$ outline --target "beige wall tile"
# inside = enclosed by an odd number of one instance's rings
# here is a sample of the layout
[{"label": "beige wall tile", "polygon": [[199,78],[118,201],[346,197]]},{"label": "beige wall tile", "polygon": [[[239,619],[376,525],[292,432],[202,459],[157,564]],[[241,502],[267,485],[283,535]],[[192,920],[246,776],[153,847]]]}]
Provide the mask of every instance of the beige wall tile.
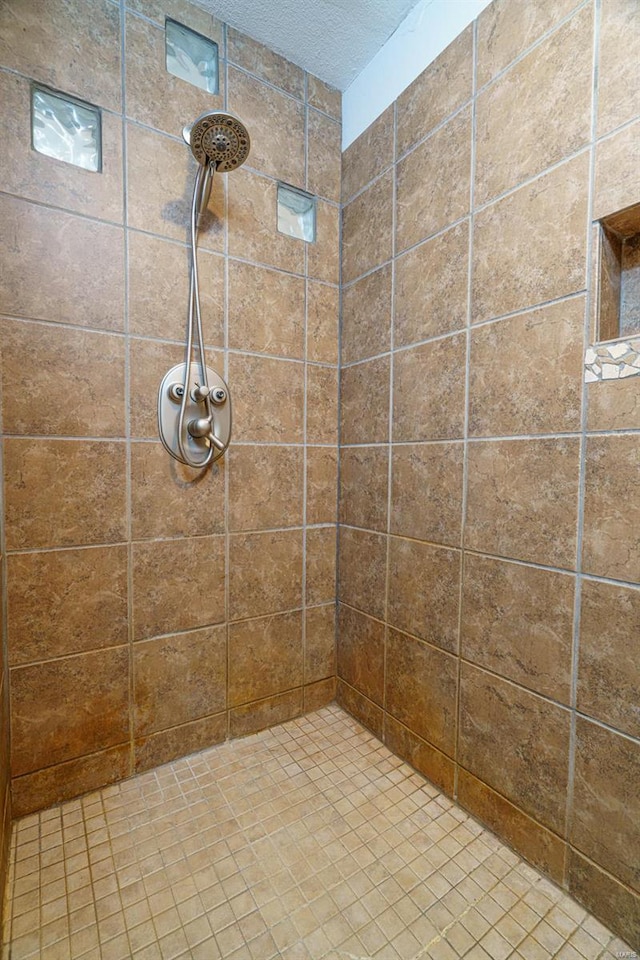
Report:
[{"label": "beige wall tile", "polygon": [[[6,196],[0,196],[0,215],[4,228],[0,243],[3,267],[0,283],[0,312],[10,315],[117,331],[124,330],[124,246],[122,229],[108,224],[97,223]],[[91,297],[84,294],[90,277]]]},{"label": "beige wall tile", "polygon": [[234,172],[227,182],[228,196],[227,224],[230,255],[270,265],[293,273],[302,274],[304,269],[304,242],[277,232],[277,184],[272,180],[259,176],[243,168]]},{"label": "beige wall tile", "polygon": [[303,441],[304,397],[304,364],[245,355],[231,354],[229,358],[229,375],[228,380],[233,402],[234,434],[236,440],[264,442],[297,443]]},{"label": "beige wall tile", "polygon": [[226,705],[226,628],[222,625],[188,633],[141,642],[135,645],[133,652],[134,714],[134,736],[138,738],[160,730],[176,726],[224,710]]},{"label": "beige wall tile", "polygon": [[640,78],[635,66],[640,58],[640,32],[634,0],[607,0],[602,5],[600,15],[598,80],[598,132],[600,136],[638,115],[640,111]]},{"label": "beige wall tile", "polygon": [[435,233],[468,214],[470,198],[471,127],[471,111],[467,107],[397,164],[396,248],[399,252]]},{"label": "beige wall tile", "polygon": [[341,443],[346,444],[387,442],[389,434],[389,415],[390,361],[388,357],[384,357],[342,369],[341,374],[340,408],[341,416]]},{"label": "beige wall tile", "polygon": [[[584,343],[584,298],[580,297],[473,329],[471,336],[469,431],[474,436],[505,436],[523,434],[572,432],[580,430]],[[540,365],[540,357],[544,358],[544,374]]]},{"label": "beige wall tile", "polygon": [[[383,618],[385,610],[386,556],[387,547],[386,536],[344,527],[339,532],[339,599],[375,617]],[[367,557],[367,563],[362,563],[362,556]]]},{"label": "beige wall tile", "polygon": [[415,248],[398,259],[395,266],[394,329],[394,346],[402,346],[463,328],[467,321],[469,243],[469,225],[466,221]]},{"label": "beige wall tile", "polygon": [[337,658],[337,675],[369,699],[382,705],[384,694],[384,664],[385,628],[383,624],[341,604],[339,608]]},{"label": "beige wall tile", "polygon": [[576,532],[579,460],[579,441],[572,439],[546,439],[471,443],[469,449],[467,518],[465,545],[468,549],[554,566],[574,568],[576,561]]},{"label": "beige wall tile", "polygon": [[636,827],[640,816],[640,802],[636,786],[640,772],[640,743],[578,717],[577,728],[575,777],[572,810],[571,844],[637,891],[640,891],[640,878],[638,868],[640,861],[640,838]]},{"label": "beige wall tile", "polygon": [[461,628],[461,652],[463,657],[536,692],[566,704],[570,701],[574,589],[574,577],[526,566],[468,554],[465,558]]},{"label": "beige wall tile", "polygon": [[166,17],[176,20],[190,29],[210,37],[222,47],[223,41],[223,24],[215,19],[202,8],[187,0],[127,0],[125,7],[164,26]]},{"label": "beige wall tile", "polygon": [[[583,154],[476,214],[474,230],[473,294],[472,321],[477,322],[570,294],[585,287],[586,213],[588,174],[588,156]],[[549,224],[563,223],[562,230],[549,229]]]},{"label": "beige wall tile", "polygon": [[308,360],[318,362],[338,364],[339,323],[339,288],[322,283],[310,281],[307,285],[307,310],[306,355]]},{"label": "beige wall tile", "polygon": [[307,74],[308,91],[307,94],[308,103],[337,120],[341,120],[342,101],[341,92],[311,74]]},{"label": "beige wall tile", "polygon": [[439,123],[470,99],[472,94],[473,72],[473,25],[469,25],[400,95],[397,102],[397,155],[401,155]]},{"label": "beige wall tile", "polygon": [[175,759],[204,749],[225,740],[227,731],[227,714],[222,712],[217,714],[199,719],[134,740],[134,764],[136,773],[152,769]]},{"label": "beige wall tile", "polygon": [[456,742],[457,676],[458,667],[456,659],[421,641],[391,628],[387,637],[385,681],[385,708],[397,719],[412,731],[450,756],[454,755]]},{"label": "beige wall tile", "polygon": [[306,365],[307,389],[306,411],[307,415],[306,438],[309,443],[324,443],[333,444],[337,443],[338,425],[338,368],[321,366]]},{"label": "beige wall tile", "polygon": [[304,71],[299,67],[252,38],[230,27],[227,27],[227,56],[230,62],[234,63],[251,73],[285,90],[293,96],[304,100]]},{"label": "beige wall tile", "polygon": [[394,534],[460,547],[462,523],[463,469],[464,450],[462,444],[438,443],[430,444],[393,445],[392,454],[392,480],[390,530]]},{"label": "beige wall tile", "polygon": [[[594,12],[589,4],[477,97],[476,166],[476,203],[482,203],[536,174],[582,147],[590,138]],[[510,118],[518,116],[518,136],[513,136]]]},{"label": "beige wall tile", "polygon": [[4,384],[8,387],[3,396],[3,419],[5,433],[26,434],[104,436],[125,436],[124,339],[119,337],[30,322],[2,320],[0,324],[0,336],[2,340],[1,369]]},{"label": "beige wall tile", "polygon": [[340,283],[340,208],[323,200],[316,200],[316,237],[314,242],[307,244],[307,271],[310,278],[336,284]]},{"label": "beige wall tile", "polygon": [[636,122],[614,135],[599,142],[596,148],[596,157],[593,218],[598,219],[637,203],[640,195],[640,122]]},{"label": "beige wall tile", "polygon": [[351,285],[343,288],[342,297],[341,342],[341,357],[343,363],[348,363],[384,353],[390,349],[392,278],[391,265],[386,265]]},{"label": "beige wall tile", "polygon": [[389,552],[388,621],[395,627],[451,652],[456,652],[458,648],[459,592],[461,565],[460,552],[417,541],[392,537]]},{"label": "beige wall tile", "polygon": [[384,741],[390,750],[403,759],[427,778],[448,796],[453,796],[454,790],[455,765],[451,759],[432,745],[418,736],[390,715],[386,713],[384,724]]},{"label": "beige wall tile", "polygon": [[466,335],[459,334],[396,353],[394,357],[393,441],[412,441],[459,438],[464,434],[464,374],[466,354]]},{"label": "beige wall tile", "polygon": [[303,549],[301,529],[267,533],[237,534],[230,537],[229,548],[229,619],[234,620],[259,616],[300,607],[302,603],[302,581]]},{"label": "beige wall tile", "polygon": [[229,631],[229,703],[231,707],[280,693],[302,684],[303,670],[302,613],[297,612],[246,621],[230,625]]},{"label": "beige wall tile", "polygon": [[126,643],[128,639],[127,591],[127,546],[115,546],[18,554],[8,557],[7,589],[9,658],[12,666]]},{"label": "beige wall tile", "polygon": [[383,735],[384,717],[382,709],[376,704],[361,694],[356,689],[338,678],[336,685],[336,702],[360,722],[364,726],[373,732],[375,736],[381,739]]},{"label": "beige wall tile", "polygon": [[379,531],[387,531],[388,472],[389,451],[387,446],[342,448],[340,455],[340,522]]},{"label": "beige wall tile", "polygon": [[333,600],[336,595],[336,557],[337,535],[336,526],[309,530],[306,535],[306,604],[319,604]]},{"label": "beige wall tile", "polygon": [[104,441],[43,440],[5,440],[5,508],[7,550],[124,541],[126,533],[125,512],[125,476],[126,464],[124,443]]},{"label": "beige wall tile", "polygon": [[302,711],[302,688],[291,691],[256,702],[242,706],[233,708],[229,711],[229,732],[232,737],[244,736],[286,721],[300,715]]},{"label": "beige wall tile", "polygon": [[468,665],[462,664],[459,746],[459,762],[469,771],[541,823],[562,836],[564,831],[569,752],[569,711],[507,682]]},{"label": "beige wall tile", "polygon": [[350,200],[356,193],[367,185],[393,163],[394,123],[394,108],[392,104],[378,116],[362,134],[345,149],[343,158],[342,181],[342,198],[344,202]]},{"label": "beige wall tile", "polygon": [[587,389],[588,399],[588,430],[612,430],[630,428],[640,429],[640,378],[632,377],[620,380],[605,381],[589,384]]},{"label": "beige wall tile", "polygon": [[304,452],[302,447],[278,447],[263,445],[233,445],[227,454],[229,475],[229,529],[233,531],[263,529],[303,525],[303,486]]},{"label": "beige wall tile", "polygon": [[337,515],[337,449],[329,447],[318,447],[308,446],[306,450],[307,458],[306,483],[306,522],[310,524],[335,522]]},{"label": "beige wall tile", "polygon": [[12,772],[18,776],[127,741],[129,729],[129,678],[128,653],[125,646],[12,669],[11,675],[12,721]]},{"label": "beige wall tile", "polygon": [[305,283],[303,279],[239,262],[230,261],[229,266],[229,344],[231,348],[300,359],[304,358],[305,342]]},{"label": "beige wall tile", "polygon": [[304,677],[306,683],[315,682],[334,675],[336,671],[336,607],[334,602],[326,605],[308,608],[305,614],[305,632]]},{"label": "beige wall tile", "polygon": [[633,891],[574,850],[569,847],[567,870],[568,885],[571,895],[590,910],[596,912],[601,919],[613,928],[629,943],[636,942],[640,936],[640,899]]},{"label": "beige wall tile", "polygon": [[224,586],[225,570],[224,537],[208,537],[162,541],[138,542],[133,545],[133,601],[134,639],[141,640],[155,636],[221,622],[225,619]]},{"label": "beige wall tile", "polygon": [[640,488],[638,484],[638,468],[640,464],[640,438],[637,434],[625,436],[591,437],[587,440],[584,518],[583,568],[587,573],[640,583]]},{"label": "beige wall tile", "polygon": [[339,202],[341,197],[341,124],[310,108],[308,114],[308,136],[307,189],[318,196]]},{"label": "beige wall tile", "polygon": [[343,209],[342,232],[342,279],[346,284],[390,259],[392,252],[392,237],[393,175],[391,171],[379,179]]},{"label": "beige wall tile", "polygon": [[640,697],[640,666],[637,660],[634,641],[640,616],[640,591],[616,585],[586,580],[582,584],[580,637],[577,694],[579,710],[632,736],[640,737],[640,712],[637,707]]}]

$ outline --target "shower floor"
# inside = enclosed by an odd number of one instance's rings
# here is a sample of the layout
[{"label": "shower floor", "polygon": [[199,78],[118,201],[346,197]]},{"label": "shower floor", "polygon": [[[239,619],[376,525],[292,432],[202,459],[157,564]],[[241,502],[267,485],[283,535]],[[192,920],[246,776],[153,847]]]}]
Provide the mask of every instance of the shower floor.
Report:
[{"label": "shower floor", "polygon": [[16,822],[12,839],[10,890],[3,958],[52,960],[157,960],[161,958],[331,960],[470,957],[476,960],[609,958],[629,948],[397,757],[343,711],[334,705],[245,739],[231,741],[137,777]]}]

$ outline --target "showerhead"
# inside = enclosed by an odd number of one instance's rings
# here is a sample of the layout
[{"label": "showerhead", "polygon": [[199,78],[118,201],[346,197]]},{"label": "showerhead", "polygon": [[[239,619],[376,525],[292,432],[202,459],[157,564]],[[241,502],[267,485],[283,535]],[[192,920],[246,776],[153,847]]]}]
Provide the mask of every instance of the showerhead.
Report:
[{"label": "showerhead", "polygon": [[220,113],[205,113],[197,118],[191,125],[184,128],[183,137],[191,149],[197,161],[204,166],[214,164],[216,172],[226,173],[234,170],[245,162],[249,154],[250,146],[250,138],[247,130],[240,120],[230,114]]}]

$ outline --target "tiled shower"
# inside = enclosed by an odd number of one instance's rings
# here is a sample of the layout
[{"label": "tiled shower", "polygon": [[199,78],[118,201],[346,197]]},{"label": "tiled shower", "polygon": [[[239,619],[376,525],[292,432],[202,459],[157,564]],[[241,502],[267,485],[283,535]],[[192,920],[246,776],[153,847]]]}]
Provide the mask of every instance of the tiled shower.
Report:
[{"label": "tiled shower", "polygon": [[[640,11],[635,0],[495,0],[341,156],[340,93],[186,0],[51,0],[45,5],[9,0],[0,8],[0,72],[5,134],[0,140],[3,486],[2,871],[8,859],[10,822],[205,749],[313,713],[334,700],[385,744],[636,949],[640,943],[639,496],[640,377],[633,375],[633,343],[615,380],[597,362],[585,385],[585,351],[599,341],[601,221],[640,203]],[[200,236],[203,313],[210,363],[230,384],[234,421],[230,450],[207,472],[190,471],[169,458],[157,437],[156,404],[159,381],[183,357],[188,283],[187,227],[194,163],[182,138],[182,126],[211,108],[240,116],[253,139],[249,161],[227,178],[217,177]],[[33,82],[100,109],[103,170],[94,174],[32,150],[30,113]],[[214,95],[169,74],[165,61],[166,17],[219,44],[220,92]],[[278,184],[315,198],[315,240],[308,243],[277,231]]]}]

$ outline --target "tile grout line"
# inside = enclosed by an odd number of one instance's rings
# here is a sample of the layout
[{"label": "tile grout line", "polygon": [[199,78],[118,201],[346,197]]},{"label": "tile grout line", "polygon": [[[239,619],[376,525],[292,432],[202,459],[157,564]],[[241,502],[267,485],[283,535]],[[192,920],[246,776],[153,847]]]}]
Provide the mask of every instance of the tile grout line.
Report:
[{"label": "tile grout line", "polygon": [[[225,739],[231,739],[230,683],[231,669],[231,585],[231,553],[230,530],[231,496],[231,463],[233,456],[233,450],[229,449],[225,452],[223,465],[217,469],[224,469],[224,604],[226,651],[225,678]],[[234,387],[229,381],[229,355],[230,320],[229,299],[230,288],[229,273],[229,191],[225,188],[225,205],[224,209],[225,219],[223,244],[224,267],[223,290],[223,375],[228,387],[230,398]],[[225,58],[224,67],[225,82],[224,97],[224,110],[228,112],[229,85],[228,70],[228,60]],[[228,32],[226,21],[222,26],[222,38],[226,54],[228,42]]]}]

